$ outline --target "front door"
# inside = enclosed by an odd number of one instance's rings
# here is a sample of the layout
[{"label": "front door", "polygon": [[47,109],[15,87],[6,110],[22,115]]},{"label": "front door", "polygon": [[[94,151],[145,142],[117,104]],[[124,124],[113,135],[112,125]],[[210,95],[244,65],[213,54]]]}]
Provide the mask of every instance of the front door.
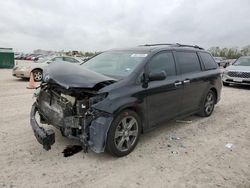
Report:
[{"label": "front door", "polygon": [[147,118],[149,127],[155,126],[157,124],[174,117],[177,115],[180,107],[183,90],[183,86],[181,82],[181,77],[177,75],[176,71],[176,67],[172,52],[170,51],[164,51],[158,53],[151,58],[146,67],[147,74],[156,72],[165,71],[166,73],[166,77],[164,80],[154,81],[150,81],[146,90],[147,95],[146,99],[147,111]]}]

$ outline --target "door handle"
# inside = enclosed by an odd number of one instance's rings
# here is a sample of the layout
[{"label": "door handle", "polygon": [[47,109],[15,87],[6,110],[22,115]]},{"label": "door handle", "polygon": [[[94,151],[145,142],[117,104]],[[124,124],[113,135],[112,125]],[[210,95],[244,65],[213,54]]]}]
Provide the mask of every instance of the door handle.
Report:
[{"label": "door handle", "polygon": [[178,81],[174,83],[176,84],[175,85],[176,87],[182,85],[182,82]]},{"label": "door handle", "polygon": [[184,80],[183,83],[186,84],[190,83],[190,80],[186,79],[188,80]]}]

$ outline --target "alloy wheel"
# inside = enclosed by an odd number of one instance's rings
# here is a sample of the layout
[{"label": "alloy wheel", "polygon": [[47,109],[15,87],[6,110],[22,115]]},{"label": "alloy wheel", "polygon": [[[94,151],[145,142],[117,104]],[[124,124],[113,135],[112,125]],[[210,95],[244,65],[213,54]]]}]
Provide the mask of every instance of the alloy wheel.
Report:
[{"label": "alloy wheel", "polygon": [[208,115],[212,113],[214,107],[215,99],[213,92],[209,92],[206,98],[205,105],[205,111],[207,115],[208,113]]},{"label": "alloy wheel", "polygon": [[135,143],[138,136],[138,123],[136,119],[132,116],[127,116],[123,118],[122,119],[119,123],[116,129],[114,139],[116,148],[121,151],[126,151],[130,149]]},{"label": "alloy wheel", "polygon": [[43,76],[41,71],[34,71],[33,74],[35,82],[36,81],[41,81]]}]

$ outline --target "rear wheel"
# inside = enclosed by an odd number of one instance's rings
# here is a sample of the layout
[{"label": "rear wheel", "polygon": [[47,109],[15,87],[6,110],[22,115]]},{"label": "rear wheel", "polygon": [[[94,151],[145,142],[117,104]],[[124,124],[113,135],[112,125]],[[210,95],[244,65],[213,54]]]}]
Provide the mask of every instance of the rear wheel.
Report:
[{"label": "rear wheel", "polygon": [[41,81],[42,81],[43,77],[43,75],[42,70],[36,69],[32,71],[34,79],[34,81],[38,82]]},{"label": "rear wheel", "polygon": [[126,155],[133,151],[133,150],[137,144],[141,131],[141,124],[139,116],[133,111],[129,110],[126,110],[122,112],[114,119],[108,132],[107,140],[106,145],[106,151],[112,155],[114,156],[121,157]]},{"label": "rear wheel", "polygon": [[211,115],[214,109],[214,108],[216,101],[216,96],[215,94],[211,89],[207,94],[205,98],[199,114],[199,115],[203,117],[207,117]]}]

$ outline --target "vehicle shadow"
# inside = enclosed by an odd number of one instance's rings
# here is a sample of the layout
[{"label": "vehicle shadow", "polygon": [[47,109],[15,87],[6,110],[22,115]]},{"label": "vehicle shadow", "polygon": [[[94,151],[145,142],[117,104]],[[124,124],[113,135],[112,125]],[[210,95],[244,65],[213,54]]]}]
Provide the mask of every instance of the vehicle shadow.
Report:
[{"label": "vehicle shadow", "polygon": [[[84,153],[81,149],[71,156],[69,158],[73,156],[77,156],[78,159],[81,160],[84,158],[84,160],[95,161],[108,161],[121,160],[133,158],[133,157],[145,154],[148,151],[152,150],[152,147],[155,147],[156,143],[154,142],[159,141],[159,137],[166,139],[171,135],[178,135],[179,129],[181,129],[190,125],[197,120],[203,118],[198,116],[194,115],[190,116],[180,119],[185,121],[183,122],[178,122],[175,120],[164,122],[158,125],[153,129],[152,130],[141,135],[140,139],[138,143],[138,144],[133,152],[126,156],[121,158],[113,157],[105,152],[97,154],[89,149],[88,153]],[[64,152],[66,148],[71,147],[80,146],[80,143],[62,136],[60,131],[54,127],[50,127],[55,131],[56,141],[56,146],[51,146],[53,151],[53,147],[56,147],[61,154],[60,156],[63,157],[63,152]],[[185,123],[186,120],[189,123]]]},{"label": "vehicle shadow", "polygon": [[[137,156],[141,156],[149,151],[153,151],[153,147],[157,146],[156,145],[155,142],[159,142],[159,137],[166,139],[171,135],[178,135],[179,129],[181,129],[190,125],[197,120],[203,118],[195,115],[181,119],[190,122],[190,123],[181,122],[179,123],[175,120],[165,122],[160,124],[156,127],[150,131],[143,134],[141,136],[137,146],[136,147],[133,152],[126,156],[121,158],[113,157],[105,152],[103,153],[98,154],[94,152],[90,151],[88,152],[90,153],[85,154],[82,152],[79,154],[84,156],[89,160],[108,161],[132,159]],[[161,143],[159,143],[160,147]],[[166,140],[165,145],[167,142]],[[164,143],[161,144],[164,145]]]}]

